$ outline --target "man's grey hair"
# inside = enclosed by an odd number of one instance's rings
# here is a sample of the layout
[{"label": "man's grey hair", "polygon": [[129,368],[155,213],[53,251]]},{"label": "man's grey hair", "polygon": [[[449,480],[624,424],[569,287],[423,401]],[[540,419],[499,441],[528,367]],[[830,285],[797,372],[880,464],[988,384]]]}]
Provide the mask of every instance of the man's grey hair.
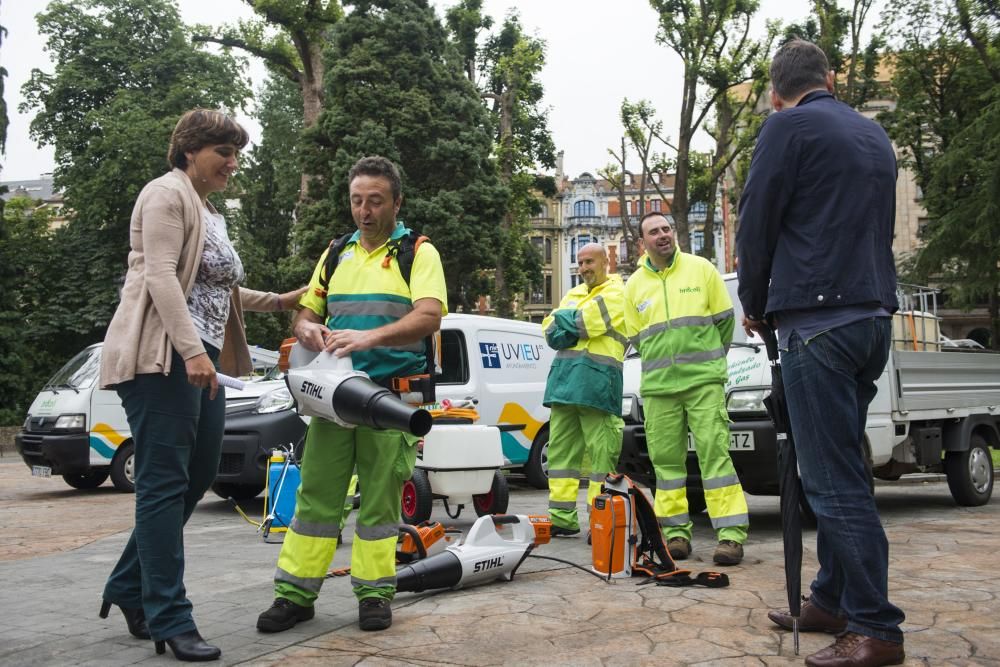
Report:
[{"label": "man's grey hair", "polygon": [[782,45],[775,54],[770,67],[770,77],[773,90],[781,99],[789,101],[796,100],[809,91],[826,87],[826,77],[830,70],[829,62],[824,52],[814,43],[798,38],[794,38]]}]

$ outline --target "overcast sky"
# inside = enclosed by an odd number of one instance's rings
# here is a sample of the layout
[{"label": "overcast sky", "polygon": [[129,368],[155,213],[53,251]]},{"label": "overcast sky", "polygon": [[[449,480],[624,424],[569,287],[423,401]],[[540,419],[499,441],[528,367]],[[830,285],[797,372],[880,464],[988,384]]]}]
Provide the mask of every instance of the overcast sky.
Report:
[{"label": "overcast sky", "polygon": [[[573,178],[585,171],[594,172],[611,161],[606,149],[619,146],[621,130],[618,114],[622,98],[651,100],[671,137],[677,136],[682,64],[669,48],[656,44],[657,15],[644,0],[485,0],[485,10],[499,23],[509,10],[516,7],[526,31],[547,41],[547,63],[542,75],[550,126],[557,148],[565,152],[565,172]],[[0,62],[9,72],[4,91],[11,120],[0,180],[33,179],[53,169],[52,147],[37,147],[27,134],[31,116],[19,114],[20,90],[33,67],[53,71],[33,17],[47,6],[46,0],[4,0],[0,5],[0,22],[9,32],[0,49]],[[217,24],[248,17],[251,13],[242,0],[177,0],[184,22]],[[765,19],[779,19],[786,22],[801,20],[808,12],[808,0],[762,0],[756,28],[762,33]],[[263,74],[263,66],[252,62],[250,74],[258,86]],[[431,0],[441,14],[457,0]],[[260,130],[251,119],[243,119],[255,141]],[[696,147],[707,148],[710,142],[704,135],[696,141]],[[877,12],[871,11],[869,22],[877,19]]]}]

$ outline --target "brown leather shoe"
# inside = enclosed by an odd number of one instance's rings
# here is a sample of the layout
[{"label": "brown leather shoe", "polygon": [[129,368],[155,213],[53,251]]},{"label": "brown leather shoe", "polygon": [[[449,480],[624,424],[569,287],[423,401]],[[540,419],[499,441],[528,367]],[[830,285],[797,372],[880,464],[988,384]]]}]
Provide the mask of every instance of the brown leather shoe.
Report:
[{"label": "brown leather shoe", "polygon": [[[845,631],[847,620],[828,613],[807,600],[802,603],[799,618],[799,631],[804,632],[824,632],[834,634]],[[793,618],[789,612],[775,611],[768,611],[768,618],[777,625],[787,630],[793,630]]]},{"label": "brown leather shoe", "polygon": [[830,646],[805,658],[805,664],[809,667],[881,667],[887,665],[898,665],[903,663],[905,659],[903,644],[882,640],[851,632],[845,632],[838,635],[836,641]]}]

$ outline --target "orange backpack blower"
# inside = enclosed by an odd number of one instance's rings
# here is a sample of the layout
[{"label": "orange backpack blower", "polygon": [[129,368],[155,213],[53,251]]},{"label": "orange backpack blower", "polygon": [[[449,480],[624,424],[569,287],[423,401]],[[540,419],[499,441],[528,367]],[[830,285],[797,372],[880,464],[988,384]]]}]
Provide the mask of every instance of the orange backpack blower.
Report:
[{"label": "orange backpack blower", "polygon": [[691,571],[678,568],[668,551],[652,505],[644,492],[623,474],[609,474],[602,485],[602,493],[594,498],[590,514],[593,572],[607,579],[641,576],[648,577],[648,583],[670,586],[700,585],[710,587],[723,587],[729,584],[727,575],[715,572],[703,572],[691,578]]}]

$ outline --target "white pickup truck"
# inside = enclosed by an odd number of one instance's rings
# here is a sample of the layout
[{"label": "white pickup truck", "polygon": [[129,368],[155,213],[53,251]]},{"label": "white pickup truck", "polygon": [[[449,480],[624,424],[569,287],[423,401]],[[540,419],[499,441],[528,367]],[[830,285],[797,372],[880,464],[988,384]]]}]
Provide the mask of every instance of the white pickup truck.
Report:
[{"label": "white pickup truck", "polygon": [[[926,300],[916,303],[904,293],[903,310],[894,317],[894,347],[885,370],[877,384],[878,392],[869,410],[864,443],[875,479],[896,480],[906,473],[945,472],[953,498],[961,506],[976,506],[989,502],[995,477],[989,448],[1000,448],[1000,353],[938,346],[937,321]],[[746,493],[775,496],[778,492],[778,473],[774,430],[761,401],[770,392],[770,368],[762,341],[746,337],[738,324],[728,357],[729,379],[725,387],[730,422],[732,459]],[[649,461],[642,419],[642,402],[638,396],[639,358],[626,359],[624,409],[626,424],[619,470],[655,488],[655,478]],[[698,465],[693,452],[688,459],[688,493],[693,512],[704,508]],[[737,324],[742,320],[742,311],[736,293],[736,274],[725,275],[726,285],[735,305]]]}]

